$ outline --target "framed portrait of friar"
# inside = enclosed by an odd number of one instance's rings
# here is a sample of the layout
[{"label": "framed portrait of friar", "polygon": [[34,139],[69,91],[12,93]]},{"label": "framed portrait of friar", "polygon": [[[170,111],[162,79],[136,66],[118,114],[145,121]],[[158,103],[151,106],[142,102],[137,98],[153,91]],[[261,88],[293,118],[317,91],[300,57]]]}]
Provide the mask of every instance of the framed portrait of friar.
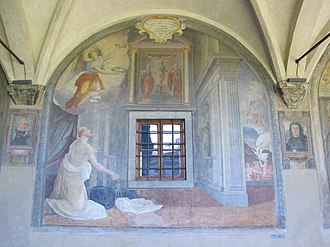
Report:
[{"label": "framed portrait of friar", "polygon": [[21,156],[25,156],[34,152],[35,139],[37,124],[37,111],[21,110],[12,110],[9,115],[8,127],[7,136],[7,152],[16,155]]},{"label": "framed portrait of friar", "polygon": [[289,112],[287,113],[283,112],[279,112],[280,127],[281,135],[281,143],[284,156],[285,159],[296,161],[306,161],[312,159],[312,150],[310,128],[310,117],[309,112]]}]

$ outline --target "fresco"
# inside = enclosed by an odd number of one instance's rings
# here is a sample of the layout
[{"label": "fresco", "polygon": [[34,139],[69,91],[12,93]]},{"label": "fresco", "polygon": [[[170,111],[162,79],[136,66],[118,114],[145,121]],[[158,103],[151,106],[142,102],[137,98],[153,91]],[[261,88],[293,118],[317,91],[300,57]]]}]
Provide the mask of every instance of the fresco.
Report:
[{"label": "fresco", "polygon": [[80,114],[89,109],[105,109],[115,105],[122,93],[122,84],[125,78],[127,69],[129,65],[127,38],[127,30],[110,36],[101,40],[81,53],[70,65],[65,71],[58,81],[54,95],[54,103],[59,106],[63,110],[73,114]]},{"label": "fresco", "polygon": [[139,58],[140,70],[137,71],[137,78],[139,78],[139,82],[138,89],[139,93],[138,95],[139,103],[182,103],[183,87],[183,82],[182,63],[183,65],[182,52],[180,49],[168,49],[164,50],[150,49],[145,49],[140,52]]},{"label": "fresco", "polygon": [[[320,177],[325,177],[324,179],[322,191],[324,191],[320,197],[322,202],[325,204],[329,201],[329,196],[328,189],[323,188],[329,188],[330,180],[329,182],[330,172],[330,60],[325,60],[326,62],[324,69],[321,75],[320,81],[319,92],[319,110],[321,129],[324,151],[325,167],[323,168],[319,166],[316,167],[319,172]],[[330,212],[330,207],[325,207],[322,211],[323,225],[325,226],[329,225],[329,218],[328,216]],[[321,63],[321,67],[323,70],[323,64]]]},{"label": "fresco", "polygon": [[[197,186],[192,188],[153,188],[133,189],[127,188],[127,157],[129,137],[125,110],[128,100],[127,76],[130,66],[127,30],[106,37],[82,52],[64,72],[55,88],[48,148],[48,159],[46,167],[46,185],[44,203],[43,225],[126,227],[254,227],[276,225],[276,215],[274,201],[272,150],[272,142],[269,116],[264,113],[269,103],[264,89],[248,67],[243,67],[241,78],[241,90],[247,98],[241,99],[244,139],[246,147],[245,156],[247,182],[271,182],[267,184],[255,184],[247,189],[249,200],[247,207],[226,207],[205,190]],[[140,107],[147,103],[177,104],[181,102],[184,89],[180,72],[182,68],[182,57],[177,51],[168,49],[164,53],[156,49],[142,51],[136,71],[130,72],[137,74],[135,87],[139,90],[137,103]],[[204,176],[205,181],[211,181],[215,175],[212,169],[212,128],[217,124],[211,114],[212,102],[206,100],[202,107],[200,116],[196,121],[201,123],[199,139],[196,152],[208,157],[208,168],[198,165],[195,172]]]},{"label": "fresco", "polygon": [[326,145],[326,151],[327,167],[329,171],[330,169],[330,100],[326,98],[320,100],[320,105],[322,129],[323,138],[324,142]]},{"label": "fresco", "polygon": [[257,77],[247,68],[247,66],[242,64],[242,69],[245,73],[241,84],[240,82],[241,118],[243,127],[244,149],[245,167],[246,181],[272,181],[274,177],[272,159],[272,145],[271,126],[268,114],[269,110],[269,103],[263,87],[258,81]]}]

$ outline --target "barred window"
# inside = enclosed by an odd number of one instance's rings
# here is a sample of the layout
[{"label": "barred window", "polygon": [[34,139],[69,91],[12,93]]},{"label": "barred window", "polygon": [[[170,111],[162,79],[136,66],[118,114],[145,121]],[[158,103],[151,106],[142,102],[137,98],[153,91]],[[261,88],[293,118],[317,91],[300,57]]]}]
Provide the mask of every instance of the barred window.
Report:
[{"label": "barred window", "polygon": [[129,115],[128,166],[127,183],[129,188],[185,188],[194,186],[193,175],[193,150],[192,145],[193,141],[192,128],[192,111],[141,111],[131,110]]},{"label": "barred window", "polygon": [[185,128],[185,119],[137,119],[136,124],[136,180],[186,180],[186,151]]}]

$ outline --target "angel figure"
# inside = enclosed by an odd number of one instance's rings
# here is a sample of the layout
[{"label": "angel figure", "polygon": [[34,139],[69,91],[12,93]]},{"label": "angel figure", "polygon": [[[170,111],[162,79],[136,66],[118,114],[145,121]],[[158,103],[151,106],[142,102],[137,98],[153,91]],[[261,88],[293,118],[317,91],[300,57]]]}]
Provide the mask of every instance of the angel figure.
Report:
[{"label": "angel figure", "polygon": [[86,61],[83,54],[79,56],[73,70],[69,76],[67,81],[73,78],[76,74],[82,73],[75,82],[75,86],[77,87],[76,91],[72,98],[66,102],[66,108],[67,110],[73,107],[77,107],[80,102],[82,101],[94,91],[98,89],[102,91],[106,89],[105,85],[101,78],[98,74],[109,74],[114,72],[114,70],[105,70],[104,63],[107,60],[113,57],[118,50],[118,48],[122,48],[126,47],[116,44],[112,52],[108,56],[104,57],[102,51],[99,47],[95,47],[89,51],[88,56],[88,60]]}]

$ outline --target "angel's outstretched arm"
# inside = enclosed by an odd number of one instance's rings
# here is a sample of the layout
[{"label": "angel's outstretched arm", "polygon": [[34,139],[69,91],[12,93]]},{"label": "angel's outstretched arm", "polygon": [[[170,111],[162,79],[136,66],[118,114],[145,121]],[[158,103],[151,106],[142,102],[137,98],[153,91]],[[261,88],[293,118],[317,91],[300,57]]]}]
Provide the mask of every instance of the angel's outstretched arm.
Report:
[{"label": "angel's outstretched arm", "polygon": [[115,46],[112,51],[111,51],[109,55],[108,55],[103,58],[104,60],[105,61],[113,57],[117,52],[119,48],[125,48],[126,46],[127,45],[123,45],[115,44]]}]

